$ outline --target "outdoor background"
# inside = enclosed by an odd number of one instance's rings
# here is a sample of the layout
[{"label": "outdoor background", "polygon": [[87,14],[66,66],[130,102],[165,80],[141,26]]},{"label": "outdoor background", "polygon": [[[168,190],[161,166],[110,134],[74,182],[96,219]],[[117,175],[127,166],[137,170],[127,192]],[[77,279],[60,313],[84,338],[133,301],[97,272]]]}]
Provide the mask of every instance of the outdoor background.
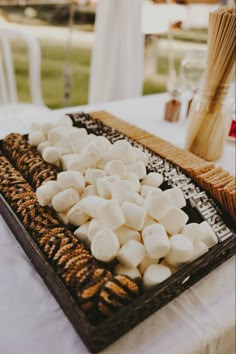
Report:
[{"label": "outdoor background", "polygon": [[[43,97],[46,105],[51,108],[59,108],[64,106],[64,73],[66,65],[66,60],[68,52],[67,47],[69,32],[68,22],[69,20],[69,7],[65,5],[15,6],[1,6],[0,0],[0,21],[6,21],[21,24],[24,28],[30,30],[40,41],[42,56],[42,81]],[[74,16],[74,23],[72,37],[71,60],[73,78],[72,85],[72,92],[69,105],[87,104],[89,76],[91,55],[91,50],[95,39],[94,28],[94,23],[96,14],[94,1],[89,1],[84,5],[77,6]],[[145,45],[145,56],[144,71],[143,94],[157,93],[166,91],[166,85],[168,69],[168,63],[167,59],[168,47],[167,35],[158,35],[146,36]],[[178,72],[181,59],[186,52],[192,49],[206,49],[207,32],[207,28],[197,29],[190,28],[184,29],[177,24],[174,34],[174,43],[175,65]],[[20,101],[29,102],[29,94],[27,64],[27,50],[22,43],[14,43],[14,60],[16,69],[17,83],[20,95]]]}]

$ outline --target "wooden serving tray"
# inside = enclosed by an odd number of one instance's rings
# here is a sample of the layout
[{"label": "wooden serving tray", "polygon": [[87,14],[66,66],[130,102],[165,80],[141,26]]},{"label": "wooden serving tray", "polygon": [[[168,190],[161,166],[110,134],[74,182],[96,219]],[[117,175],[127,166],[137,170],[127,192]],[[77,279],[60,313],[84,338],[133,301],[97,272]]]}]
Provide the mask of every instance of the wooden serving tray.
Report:
[{"label": "wooden serving tray", "polygon": [[2,196],[0,194],[0,211],[18,241],[51,292],[56,299],[78,333],[91,352],[98,352],[118,338],[191,286],[229,258],[236,252],[235,234],[232,227],[232,218],[224,213],[205,191],[196,184],[184,173],[182,169],[136,141],[140,138],[148,142],[148,133],[142,131],[134,126],[131,131],[137,135],[129,137],[124,134],[125,126],[128,132],[130,126],[123,122],[113,128],[103,123],[101,117],[113,119],[109,114],[101,112],[89,115],[83,114],[71,115],[75,126],[84,127],[91,133],[105,136],[113,142],[124,137],[135,145],[141,148],[150,155],[149,171],[159,170],[164,176],[163,189],[177,185],[182,189],[187,200],[187,206],[185,210],[188,214],[191,222],[200,222],[204,220],[208,221],[213,227],[219,240],[218,244],[211,248],[208,253],[182,268],[166,280],[151,290],[146,292],[127,306],[124,306],[121,310],[97,325],[92,325],[74,298],[54,270],[36,244]]}]

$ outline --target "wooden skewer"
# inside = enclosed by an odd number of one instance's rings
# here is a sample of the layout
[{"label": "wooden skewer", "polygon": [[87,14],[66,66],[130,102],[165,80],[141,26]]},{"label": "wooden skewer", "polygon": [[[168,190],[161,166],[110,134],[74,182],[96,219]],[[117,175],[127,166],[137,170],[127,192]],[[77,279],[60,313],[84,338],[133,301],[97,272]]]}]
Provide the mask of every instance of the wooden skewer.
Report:
[{"label": "wooden skewer", "polygon": [[220,157],[223,147],[225,139],[228,133],[229,124],[221,109],[223,102],[228,90],[229,85],[234,73],[236,44],[235,38],[236,26],[236,12],[234,8],[224,7],[210,14],[209,19],[208,48],[206,69],[204,74],[205,94],[204,101],[200,103],[200,107],[197,112],[193,108],[190,114],[190,119],[186,147],[195,154],[209,160],[215,160]]}]

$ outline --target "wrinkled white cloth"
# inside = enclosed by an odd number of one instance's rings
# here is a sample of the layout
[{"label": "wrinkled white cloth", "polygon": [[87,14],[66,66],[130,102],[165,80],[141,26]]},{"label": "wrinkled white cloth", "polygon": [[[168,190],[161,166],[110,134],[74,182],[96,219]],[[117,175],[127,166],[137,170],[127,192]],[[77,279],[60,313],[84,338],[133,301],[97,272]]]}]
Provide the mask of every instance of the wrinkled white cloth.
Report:
[{"label": "wrinkled white cloth", "polygon": [[[104,350],[102,354],[154,354],[158,353],[167,354],[235,354],[235,258],[231,258],[196,284],[134,328]],[[4,221],[0,215],[0,354],[88,354],[89,352],[22,250]],[[52,119],[56,119],[65,112],[79,111],[106,110],[163,138],[174,143],[179,146],[183,146],[186,129],[186,120],[182,118],[178,123],[170,123],[162,121],[167,95],[151,95],[141,98],[111,103],[103,105],[75,107],[50,112]],[[0,120],[0,139],[9,131],[27,132],[30,119],[22,117],[14,120]],[[225,152],[220,163],[224,168],[231,170],[234,163],[235,151],[232,143],[227,143]],[[45,116],[36,112],[32,118],[37,119],[48,118],[49,113],[45,111]]]},{"label": "wrinkled white cloth", "polygon": [[89,95],[89,102],[90,104],[107,102],[125,98],[136,97],[140,96],[142,92],[143,70],[144,37],[142,33],[142,0],[122,0],[116,1],[112,0],[99,0],[96,18],[96,38],[92,54],[92,61],[90,74]]}]

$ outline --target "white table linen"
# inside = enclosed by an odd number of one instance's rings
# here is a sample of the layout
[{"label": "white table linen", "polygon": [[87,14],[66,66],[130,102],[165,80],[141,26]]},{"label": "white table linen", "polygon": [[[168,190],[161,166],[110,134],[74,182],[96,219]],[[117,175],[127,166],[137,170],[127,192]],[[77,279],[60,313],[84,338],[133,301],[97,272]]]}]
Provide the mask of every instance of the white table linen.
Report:
[{"label": "white table linen", "polygon": [[[167,305],[152,315],[103,351],[104,354],[152,354],[156,353],[169,354],[233,354],[235,350],[234,334],[235,312],[235,258],[231,258],[218,268]],[[0,354],[84,354],[89,353],[77,334],[53,297],[33,267],[2,218],[0,218]],[[186,121],[182,118],[179,123],[173,124],[162,121],[165,95],[153,95],[142,98],[94,106],[75,107],[67,109],[41,113],[30,117],[15,118],[11,120],[0,119],[0,134],[2,138],[7,132],[14,131],[27,132],[30,120],[47,118],[51,116],[53,120],[64,112],[87,111],[105,109],[114,114],[178,145],[183,146],[186,127]],[[231,171],[235,152],[231,143],[227,143],[225,153],[219,164]],[[18,122],[14,130],[14,122]],[[227,158],[227,153],[232,159]]]}]

